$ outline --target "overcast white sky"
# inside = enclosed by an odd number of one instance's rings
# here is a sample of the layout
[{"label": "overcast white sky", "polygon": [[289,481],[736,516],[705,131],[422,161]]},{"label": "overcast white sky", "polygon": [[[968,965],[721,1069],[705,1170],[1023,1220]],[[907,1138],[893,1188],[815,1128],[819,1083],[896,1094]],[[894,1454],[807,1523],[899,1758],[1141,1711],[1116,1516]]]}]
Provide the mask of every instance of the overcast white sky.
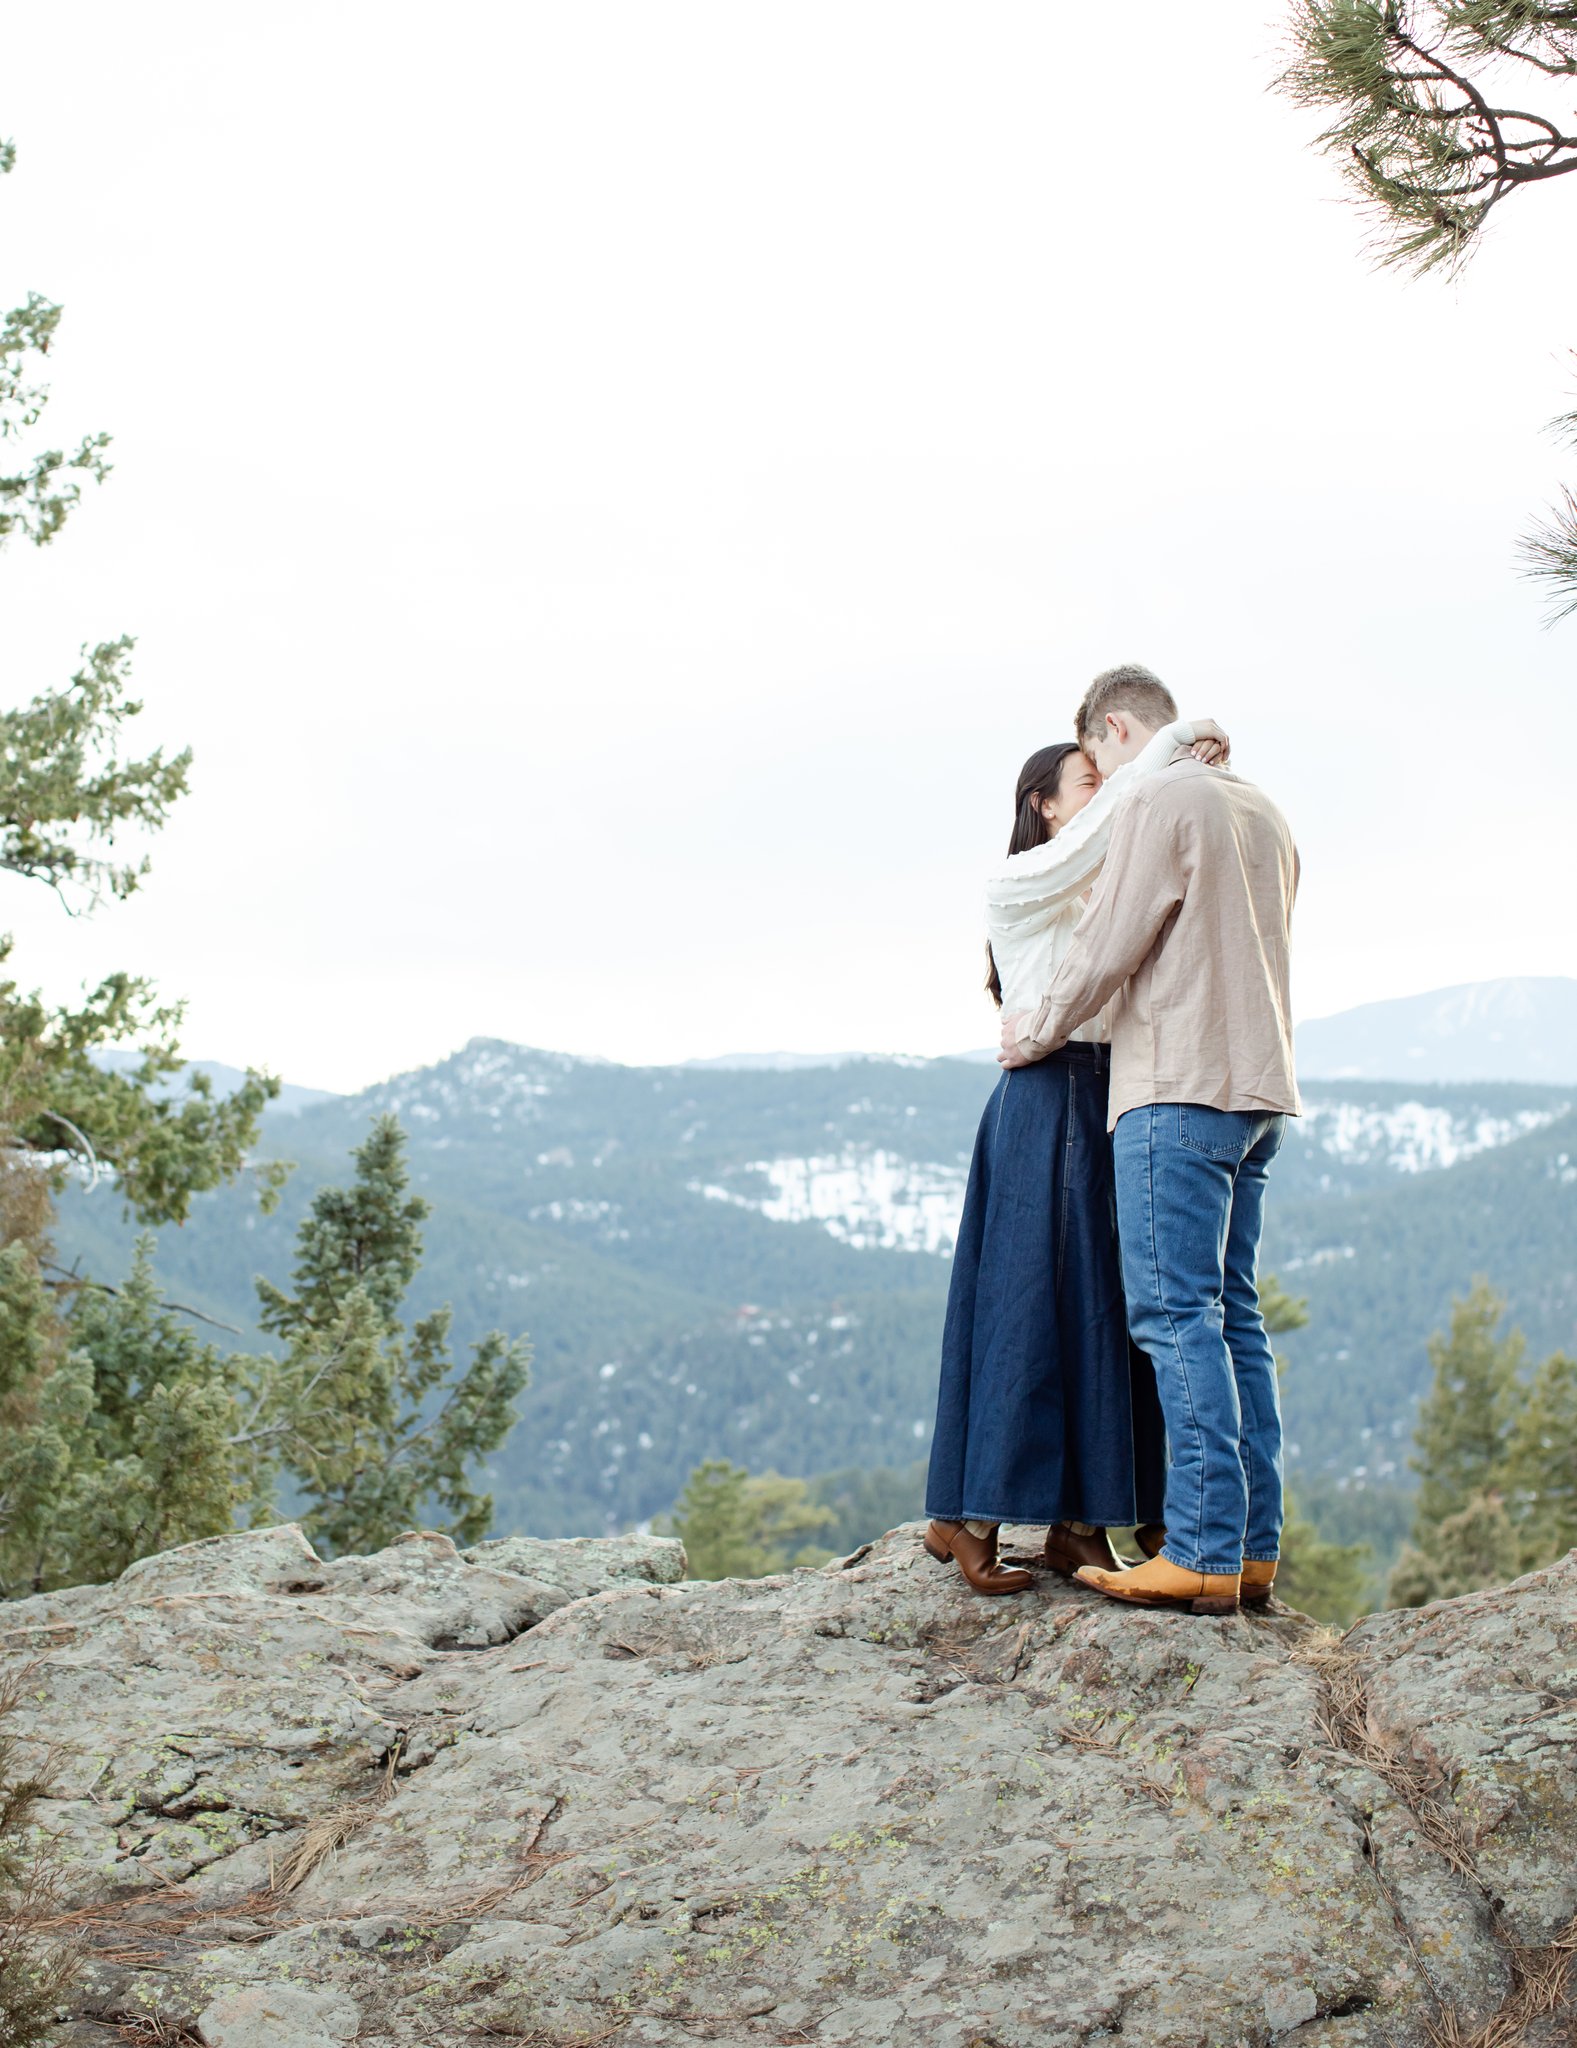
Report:
[{"label": "overcast white sky", "polygon": [[36,887],[0,883],[20,979],[58,992],[125,965],[190,998],[189,1049],[341,1089],[441,1056],[476,1033],[640,1061],[766,1048],[955,1051],[994,1036],[980,978],[979,875],[1003,851],[1022,756],[1059,736],[1096,668],[1138,657],[1233,731],[1238,764],[1284,803],[1305,853],[1297,970],[1300,1015],[1484,976],[1577,973],[1570,794],[1577,749],[1577,622],[1547,633],[1511,543],[1563,474],[1542,423],[1572,402],[1566,347],[1577,342],[1576,192],[1516,199],[1459,283],[1376,274],[1305,121],[1271,94],[1283,8],[1142,3],[1113,14],[1032,4],[568,4],[56,5],[12,19],[1,126],[20,154],[0,193],[0,304],[35,288],[65,302],[49,437],[111,429],[117,473],[50,550],[4,558],[0,650],[10,697],[66,678],[80,642],[134,631],[147,734],[196,748],[195,792],[159,843],[145,896],[74,924]]}]

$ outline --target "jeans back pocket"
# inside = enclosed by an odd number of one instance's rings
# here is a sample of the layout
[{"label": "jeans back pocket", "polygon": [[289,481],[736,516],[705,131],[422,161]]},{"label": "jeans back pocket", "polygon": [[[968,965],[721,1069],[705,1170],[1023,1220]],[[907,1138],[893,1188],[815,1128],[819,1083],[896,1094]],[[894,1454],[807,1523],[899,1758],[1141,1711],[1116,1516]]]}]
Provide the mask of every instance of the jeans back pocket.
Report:
[{"label": "jeans back pocket", "polygon": [[1179,1142],[1188,1149],[1215,1159],[1241,1161],[1251,1148],[1259,1118],[1255,1112],[1219,1110],[1199,1105],[1181,1105],[1179,1111]]}]

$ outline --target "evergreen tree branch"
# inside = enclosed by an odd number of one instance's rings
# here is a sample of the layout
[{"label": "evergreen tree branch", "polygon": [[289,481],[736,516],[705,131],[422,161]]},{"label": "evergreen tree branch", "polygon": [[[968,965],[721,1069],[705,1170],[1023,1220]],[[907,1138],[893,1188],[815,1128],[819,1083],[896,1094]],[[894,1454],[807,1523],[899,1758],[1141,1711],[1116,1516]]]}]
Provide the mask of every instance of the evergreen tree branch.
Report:
[{"label": "evergreen tree branch", "polygon": [[[109,1283],[84,1277],[75,1271],[46,1260],[42,1262],[45,1271],[59,1277],[45,1283],[62,1291],[86,1290],[120,1299],[125,1291]],[[161,1299],[156,1305],[162,1310],[187,1315],[210,1326],[238,1336],[245,1334],[239,1328],[182,1302]]]},{"label": "evergreen tree branch", "polygon": [[[1577,79],[1577,6],[1539,6],[1531,0],[1295,0],[1290,58],[1280,83],[1292,101],[1328,119],[1318,145],[1336,158],[1364,213],[1376,224],[1379,260],[1423,271],[1466,259],[1494,208],[1513,192],[1577,172],[1577,144],[1567,100],[1543,109],[1506,104],[1501,85],[1508,76],[1526,83]],[[1551,600],[1548,624],[1577,613],[1577,496],[1566,488],[1549,515],[1518,542],[1521,572],[1538,582]],[[1558,434],[1577,441],[1577,413],[1553,423]]]},{"label": "evergreen tree branch", "polygon": [[1522,574],[1536,581],[1545,592],[1550,606],[1545,623],[1552,624],[1577,612],[1577,494],[1569,487],[1562,487],[1560,501],[1553,507],[1543,523],[1532,528],[1517,544]]},{"label": "evergreen tree branch", "polygon": [[[194,1195],[231,1179],[247,1165],[263,1108],[278,1092],[278,1081],[253,1072],[232,1096],[216,1099],[208,1076],[193,1072],[182,1096],[153,1092],[184,1066],[176,1043],[181,1007],[161,1005],[148,985],[124,974],[105,980],[78,1009],[51,1010],[35,995],[23,996],[14,982],[0,980],[0,1142],[38,1155],[57,1186],[64,1183],[64,1167],[56,1170],[62,1126],[74,1128],[87,1156],[96,1158],[142,1221],[182,1221]],[[96,1056],[103,1047],[142,1040],[143,1064],[133,1071],[106,1067]],[[263,1163],[261,1200],[266,1210],[276,1200],[280,1173],[276,1162]],[[0,964],[8,955],[10,941],[0,939]]]},{"label": "evergreen tree branch", "polygon": [[90,1190],[97,1187],[101,1172],[101,1163],[97,1153],[89,1140],[74,1122],[57,1111],[46,1108],[41,1113],[45,1120],[59,1125],[73,1137],[88,1160],[90,1171]]},{"label": "evergreen tree branch", "polygon": [[83,663],[65,689],[42,693],[21,706],[0,713],[0,869],[46,884],[60,893],[69,883],[86,890],[89,903],[132,895],[148,871],[147,857],[131,862],[107,859],[102,851],[127,824],[147,833],[162,829],[175,803],[188,792],[190,749],[168,760],[161,748],[137,759],[123,752],[123,729],[143,708],[127,694],[134,641],[124,636],[83,650]]},{"label": "evergreen tree branch", "polygon": [[[342,1347],[330,1352],[302,1387],[288,1391],[289,1413],[279,1422],[238,1430],[226,1440],[236,1446],[289,1437],[315,1456],[344,1456],[345,1447],[326,1444],[308,1434],[305,1425],[316,1417],[311,1403],[319,1388],[345,1363],[346,1353]],[[271,1385],[268,1392],[277,1396],[277,1389]],[[263,1396],[252,1412],[258,1413]]]},{"label": "evergreen tree branch", "polygon": [[[70,457],[61,449],[42,450],[11,474],[0,473],[0,549],[15,537],[43,546],[51,542],[79,502],[84,482],[102,483],[111,471],[104,452],[110,444],[108,434],[85,435]],[[59,325],[63,308],[32,292],[22,306],[9,310],[0,321],[0,440],[11,440],[36,425],[48,401],[47,387],[33,380],[34,360],[47,357]],[[8,174],[15,164],[14,143],[0,143],[0,175]]]},{"label": "evergreen tree branch", "polygon": [[[1577,74],[1577,16],[1542,10],[1536,22],[1513,0],[1472,7],[1431,0],[1410,7],[1397,0],[1298,0],[1292,27],[1292,57],[1281,86],[1296,103],[1332,117],[1319,145],[1335,156],[1380,232],[1380,258],[1422,270],[1465,257],[1493,208],[1513,190],[1577,171],[1577,137],[1549,111],[1503,104],[1473,65],[1526,66],[1541,78]],[[1524,46],[1529,29],[1545,39],[1546,54]]]}]

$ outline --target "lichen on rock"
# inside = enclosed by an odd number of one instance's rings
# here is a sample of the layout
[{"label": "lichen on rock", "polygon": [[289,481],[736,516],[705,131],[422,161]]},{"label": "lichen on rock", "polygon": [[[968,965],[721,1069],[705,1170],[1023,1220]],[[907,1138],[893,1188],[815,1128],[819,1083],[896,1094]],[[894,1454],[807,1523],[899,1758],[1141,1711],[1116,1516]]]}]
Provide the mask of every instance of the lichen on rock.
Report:
[{"label": "lichen on rock", "polygon": [[1423,2048],[1449,2020],[1464,2034],[1512,2010],[1577,1913],[1577,1558],[1499,1592],[1364,1622],[1340,1643],[1288,1610],[1214,1619],[1123,1609],[1048,1577],[1019,1600],[980,1600],[924,1555],[910,1526],[841,1566],[749,1582],[679,1583],[675,1545],[488,1543],[461,1554],[443,1537],[412,1535],[375,1556],[322,1562],[291,1528],[227,1537],[143,1561],[113,1586],[17,1603],[0,1615],[0,1668],[28,1666],[31,1730],[57,1747],[57,1795],[46,1814],[64,1849],[75,1939],[108,1959],[88,1976],[79,2022],[179,2026],[211,2048],[296,2048],[341,2041],[609,2044],[925,2042],[927,2048],[1050,2048],[1122,2039],[1132,2048],[1231,2048],[1295,2038],[1302,2048]]}]

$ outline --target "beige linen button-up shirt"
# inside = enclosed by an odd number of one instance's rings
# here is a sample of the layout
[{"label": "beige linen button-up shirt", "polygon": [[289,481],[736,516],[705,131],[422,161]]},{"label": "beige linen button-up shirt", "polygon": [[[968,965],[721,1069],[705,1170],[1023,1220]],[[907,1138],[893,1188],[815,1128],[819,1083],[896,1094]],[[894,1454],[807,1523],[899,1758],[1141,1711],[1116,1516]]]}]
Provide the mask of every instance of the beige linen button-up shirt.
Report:
[{"label": "beige linen button-up shirt", "polygon": [[[1104,781],[1084,807],[1040,845],[1010,857],[987,877],[985,892],[987,936],[1000,981],[1002,1010],[1012,1013],[1033,1010],[1052,983],[1082,915],[1086,898],[1104,862],[1116,813],[1125,797],[1141,784],[1164,771],[1196,739],[1196,724],[1179,720],[1162,729],[1131,759]],[[1109,1018],[1099,1014],[1073,1028],[1071,1038],[1104,1044],[1110,1041]]]},{"label": "beige linen button-up shirt", "polygon": [[1109,1128],[1129,1109],[1167,1101],[1225,1109],[1299,1113],[1300,1103],[1294,1073],[1289,977],[1290,919],[1300,871],[1297,852],[1286,820],[1264,792],[1237,777],[1184,756],[1130,794],[1114,818],[1105,865],[1058,972],[1039,1007],[1019,1024],[1018,1047],[1031,1061],[1053,1051],[1113,997]]}]

